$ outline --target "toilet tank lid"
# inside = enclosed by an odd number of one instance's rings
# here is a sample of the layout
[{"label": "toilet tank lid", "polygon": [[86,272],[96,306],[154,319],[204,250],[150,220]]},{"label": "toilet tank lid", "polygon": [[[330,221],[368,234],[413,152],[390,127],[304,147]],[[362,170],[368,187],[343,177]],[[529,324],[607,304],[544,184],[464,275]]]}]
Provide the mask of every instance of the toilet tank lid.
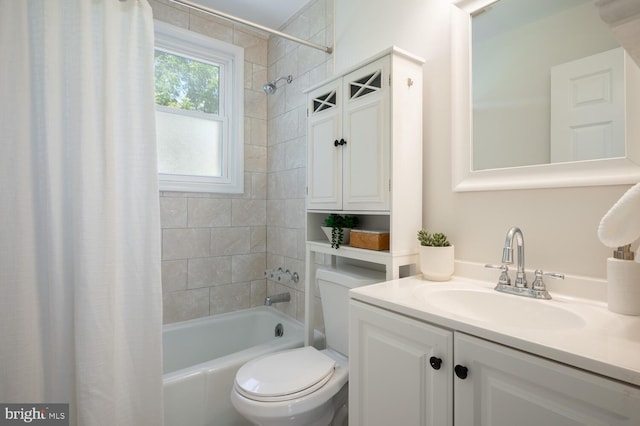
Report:
[{"label": "toilet tank lid", "polygon": [[353,288],[379,282],[386,281],[386,275],[384,272],[346,264],[333,267],[327,266],[319,266],[316,272],[316,279],[342,284],[349,288]]}]

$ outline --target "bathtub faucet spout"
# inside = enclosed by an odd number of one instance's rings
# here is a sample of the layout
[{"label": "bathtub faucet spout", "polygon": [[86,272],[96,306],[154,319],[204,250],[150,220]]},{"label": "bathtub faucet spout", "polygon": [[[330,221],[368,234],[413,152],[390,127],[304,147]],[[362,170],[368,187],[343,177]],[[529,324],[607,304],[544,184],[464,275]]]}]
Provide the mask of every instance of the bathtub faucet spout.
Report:
[{"label": "bathtub faucet spout", "polygon": [[266,297],[264,303],[265,306],[272,306],[272,304],[277,303],[284,302],[288,302],[291,300],[291,296],[289,292],[284,292],[286,293],[282,293]]}]

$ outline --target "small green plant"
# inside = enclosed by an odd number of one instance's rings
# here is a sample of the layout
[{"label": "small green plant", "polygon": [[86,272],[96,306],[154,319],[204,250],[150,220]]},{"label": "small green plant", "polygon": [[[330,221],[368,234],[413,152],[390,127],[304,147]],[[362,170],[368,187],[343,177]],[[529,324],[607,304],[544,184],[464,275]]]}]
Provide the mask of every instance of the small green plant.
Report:
[{"label": "small green plant", "polygon": [[431,234],[423,229],[418,231],[417,237],[421,245],[422,246],[443,247],[447,247],[451,245],[447,238],[446,234],[440,233],[435,233]]},{"label": "small green plant", "polygon": [[336,249],[339,248],[343,241],[344,237],[343,228],[353,228],[357,226],[359,222],[358,217],[354,216],[343,216],[336,214],[331,214],[323,221],[323,226],[330,227],[332,228],[331,247]]}]

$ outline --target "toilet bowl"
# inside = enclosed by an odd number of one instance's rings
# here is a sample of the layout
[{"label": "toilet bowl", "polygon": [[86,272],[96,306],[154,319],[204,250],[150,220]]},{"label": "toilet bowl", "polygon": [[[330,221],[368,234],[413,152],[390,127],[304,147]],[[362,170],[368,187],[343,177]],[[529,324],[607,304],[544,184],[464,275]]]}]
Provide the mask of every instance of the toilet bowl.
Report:
[{"label": "toilet bowl", "polygon": [[325,321],[325,333],[327,349],[319,350],[311,346],[273,353],[255,359],[242,366],[238,371],[231,394],[231,402],[238,412],[256,425],[265,426],[347,426],[348,366],[348,290],[352,288],[385,280],[384,273],[348,265],[337,267],[319,268],[315,275],[320,290]]}]

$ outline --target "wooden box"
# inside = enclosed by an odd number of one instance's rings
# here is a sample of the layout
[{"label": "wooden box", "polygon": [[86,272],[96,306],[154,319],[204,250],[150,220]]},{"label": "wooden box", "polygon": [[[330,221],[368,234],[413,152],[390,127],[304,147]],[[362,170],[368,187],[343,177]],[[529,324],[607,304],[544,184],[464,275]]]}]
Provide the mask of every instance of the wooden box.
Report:
[{"label": "wooden box", "polygon": [[390,236],[389,232],[385,231],[352,230],[350,231],[350,246],[353,247],[374,250],[389,250]]}]

